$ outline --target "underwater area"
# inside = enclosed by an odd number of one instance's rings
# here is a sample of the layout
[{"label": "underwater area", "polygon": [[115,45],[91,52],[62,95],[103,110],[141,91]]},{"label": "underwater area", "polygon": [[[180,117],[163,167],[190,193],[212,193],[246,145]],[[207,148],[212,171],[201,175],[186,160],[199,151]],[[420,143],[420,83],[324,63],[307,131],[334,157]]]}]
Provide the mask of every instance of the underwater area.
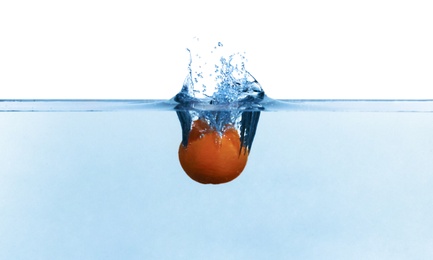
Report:
[{"label": "underwater area", "polygon": [[1,101],[0,106],[0,211],[0,259],[289,259],[425,259],[433,256],[432,222],[433,208],[433,119],[432,101],[408,102],[350,101],[285,102],[290,106],[262,110],[245,170],[233,181],[217,185],[206,185],[196,182],[187,176],[179,163],[178,150],[182,140],[182,130],[176,111],[165,106],[147,107],[153,101],[130,103],[126,102],[86,103],[87,110],[74,103],[69,106],[67,102],[13,102]]}]

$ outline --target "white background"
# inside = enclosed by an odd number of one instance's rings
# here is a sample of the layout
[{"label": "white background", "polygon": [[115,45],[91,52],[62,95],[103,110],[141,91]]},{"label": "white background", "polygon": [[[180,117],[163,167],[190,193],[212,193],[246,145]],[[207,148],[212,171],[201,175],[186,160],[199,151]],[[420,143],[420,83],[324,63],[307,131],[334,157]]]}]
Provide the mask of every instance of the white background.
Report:
[{"label": "white background", "polygon": [[20,98],[171,98],[179,91],[187,72],[188,55],[185,49],[193,36],[214,39],[246,53],[249,61],[247,68],[262,85],[268,96],[275,98],[432,98],[433,74],[433,11],[431,1],[388,1],[382,0],[368,1],[261,1],[257,4],[252,1],[121,1],[88,0],[82,1],[1,1],[0,6],[0,99]]}]

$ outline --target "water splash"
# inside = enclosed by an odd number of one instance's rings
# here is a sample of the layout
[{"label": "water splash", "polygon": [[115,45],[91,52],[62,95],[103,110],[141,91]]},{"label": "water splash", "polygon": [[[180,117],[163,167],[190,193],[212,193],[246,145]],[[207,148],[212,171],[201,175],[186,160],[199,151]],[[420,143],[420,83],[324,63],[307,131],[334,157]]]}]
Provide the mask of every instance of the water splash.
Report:
[{"label": "water splash", "polygon": [[184,82],[181,90],[173,99],[180,104],[176,108],[182,129],[182,144],[187,147],[188,141],[188,137],[191,130],[192,122],[198,119],[204,120],[212,127],[221,134],[226,125],[231,125],[237,129],[240,135],[241,141],[241,148],[246,146],[248,153],[251,148],[262,107],[260,103],[264,98],[265,94],[260,84],[246,69],[247,60],[244,52],[228,52],[222,43],[218,41],[212,48],[202,44],[199,39],[195,39],[193,46],[187,49],[190,56],[190,61],[188,67],[189,72]]},{"label": "water splash", "polygon": [[245,53],[237,52],[230,54],[224,48],[223,44],[219,42],[209,50],[203,50],[203,46],[197,40],[194,48],[187,48],[190,55],[189,72],[183,84],[182,91],[174,98],[179,103],[202,102],[212,104],[221,105],[238,104],[242,102],[257,102],[264,98],[264,91],[257,81],[245,68],[247,61]]}]

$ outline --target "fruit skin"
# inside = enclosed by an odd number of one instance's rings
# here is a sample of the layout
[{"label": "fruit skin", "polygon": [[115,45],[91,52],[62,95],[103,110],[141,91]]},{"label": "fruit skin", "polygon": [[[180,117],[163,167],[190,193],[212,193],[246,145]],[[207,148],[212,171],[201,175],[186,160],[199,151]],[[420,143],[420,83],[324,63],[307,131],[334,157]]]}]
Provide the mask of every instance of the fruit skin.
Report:
[{"label": "fruit skin", "polygon": [[240,175],[247,163],[248,155],[244,147],[241,150],[241,144],[238,132],[232,126],[228,125],[224,128],[221,135],[215,130],[208,125],[206,121],[201,120],[194,121],[190,132],[187,146],[180,144],[179,149],[179,160],[182,167],[189,177],[200,183],[207,184],[219,184],[228,182],[233,180]]}]

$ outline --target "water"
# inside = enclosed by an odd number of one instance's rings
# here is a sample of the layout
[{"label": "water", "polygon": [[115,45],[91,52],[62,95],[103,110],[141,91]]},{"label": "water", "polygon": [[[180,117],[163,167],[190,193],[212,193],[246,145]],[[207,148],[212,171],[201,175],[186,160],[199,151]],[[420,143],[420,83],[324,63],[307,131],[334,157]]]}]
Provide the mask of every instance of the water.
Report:
[{"label": "water", "polygon": [[[189,64],[190,71],[179,94],[169,100],[0,100],[0,186],[0,259],[428,259],[433,257],[432,221],[433,209],[433,100],[273,100],[267,97],[260,85],[244,68],[245,57],[240,52],[217,60],[197,58],[199,62]],[[194,148],[189,138],[195,120],[200,120],[223,137],[227,128],[237,130],[240,149],[235,150],[236,159],[245,148],[248,153],[248,163],[242,174],[233,181],[218,185],[204,185],[191,180],[182,168],[177,154]],[[210,53],[219,53],[222,44],[218,44]]]},{"label": "water", "polygon": [[213,47],[209,49],[204,48],[202,43],[197,39],[192,47],[187,49],[190,55],[190,61],[188,67],[189,72],[185,80],[181,91],[174,99],[183,104],[191,102],[205,102],[213,104],[231,104],[246,101],[252,102],[261,100],[264,96],[264,92],[261,86],[258,82],[246,69],[247,58],[245,57],[245,53],[237,52],[232,53],[223,48],[223,44],[219,42]]},{"label": "water", "polygon": [[[291,109],[283,109],[273,112],[262,112],[248,163],[243,173],[234,181],[221,185],[203,185],[191,180],[180,167],[177,154],[182,137],[181,128],[175,111],[166,109],[138,109],[129,103],[115,103],[116,111],[98,112],[0,112],[0,246],[0,259],[266,259],[430,259],[433,255],[432,188],[433,182],[433,113],[385,111],[400,108],[411,110],[431,107],[431,102],[358,102],[306,102],[288,104]],[[383,112],[356,112],[369,107]],[[350,112],[337,112],[329,107],[341,109]]]}]

